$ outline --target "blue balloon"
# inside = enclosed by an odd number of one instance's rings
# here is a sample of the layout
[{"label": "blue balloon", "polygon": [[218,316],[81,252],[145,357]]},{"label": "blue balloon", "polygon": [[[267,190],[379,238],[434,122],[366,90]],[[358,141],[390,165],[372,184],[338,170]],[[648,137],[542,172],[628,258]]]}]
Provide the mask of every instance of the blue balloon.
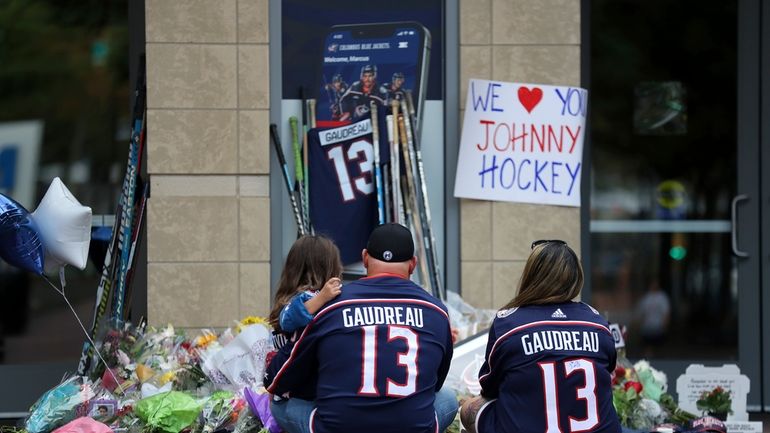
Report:
[{"label": "blue balloon", "polygon": [[0,193],[0,257],[10,264],[24,270],[39,274],[43,274],[45,250],[36,225],[30,214],[23,206],[12,199]]}]

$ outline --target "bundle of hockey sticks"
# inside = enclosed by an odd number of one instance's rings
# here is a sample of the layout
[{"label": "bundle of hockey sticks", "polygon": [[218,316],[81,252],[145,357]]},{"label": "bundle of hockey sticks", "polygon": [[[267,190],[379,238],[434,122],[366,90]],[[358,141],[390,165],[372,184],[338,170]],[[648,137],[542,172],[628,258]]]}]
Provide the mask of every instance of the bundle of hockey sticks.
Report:
[{"label": "bundle of hockey sticks", "polygon": [[276,124],[271,124],[270,136],[277,155],[289,196],[298,230],[298,237],[313,232],[310,216],[309,193],[308,148],[308,131],[316,127],[316,99],[305,99],[303,90],[301,88],[302,102],[302,138],[300,142],[298,119],[293,116],[289,118],[292,138],[292,149],[294,158],[295,182],[292,183],[290,173],[278,132]]},{"label": "bundle of hockey sticks", "polygon": [[415,237],[420,280],[424,288],[444,300],[446,295],[442,282],[437,249],[433,230],[426,182],[419,138],[419,120],[416,116],[411,92],[407,91],[404,99],[391,101],[390,114],[386,114],[387,135],[390,153],[390,162],[384,168],[380,164],[380,132],[377,127],[379,111],[375,103],[371,105],[374,151],[374,171],[378,210],[379,223],[396,222],[410,228]]},{"label": "bundle of hockey sticks", "polygon": [[[143,183],[139,175],[144,147],[146,111],[146,87],[145,60],[144,55],[140,60],[136,87],[127,165],[113,225],[111,239],[109,243],[97,289],[92,322],[89,332],[92,340],[96,338],[109,304],[112,308],[109,317],[112,326],[121,327],[130,309],[134,258],[137,250],[146,207],[146,200],[149,194],[149,184]],[[78,374],[83,375],[88,371],[96,349],[86,340],[78,367]]]}]

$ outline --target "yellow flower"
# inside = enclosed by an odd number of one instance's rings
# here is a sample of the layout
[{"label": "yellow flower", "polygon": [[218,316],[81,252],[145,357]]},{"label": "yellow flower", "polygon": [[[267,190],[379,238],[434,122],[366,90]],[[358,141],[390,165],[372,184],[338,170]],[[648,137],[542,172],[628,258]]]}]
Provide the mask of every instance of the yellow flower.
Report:
[{"label": "yellow flower", "polygon": [[215,334],[211,333],[206,333],[196,338],[195,343],[196,347],[204,347],[208,346],[212,342],[217,340],[217,336]]},{"label": "yellow flower", "polygon": [[176,375],[176,372],[171,371],[173,372],[168,372],[162,375],[159,381],[161,386],[175,379]]},{"label": "yellow flower", "polygon": [[248,316],[246,317],[240,321],[240,325],[245,326],[255,324],[259,324],[266,325],[268,324],[267,320],[261,317],[253,316]]},{"label": "yellow flower", "polygon": [[265,326],[270,326],[267,320],[261,317],[255,316],[247,316],[236,324],[235,330],[235,334],[239,334],[242,330],[242,328],[251,325],[255,324],[259,324]]}]

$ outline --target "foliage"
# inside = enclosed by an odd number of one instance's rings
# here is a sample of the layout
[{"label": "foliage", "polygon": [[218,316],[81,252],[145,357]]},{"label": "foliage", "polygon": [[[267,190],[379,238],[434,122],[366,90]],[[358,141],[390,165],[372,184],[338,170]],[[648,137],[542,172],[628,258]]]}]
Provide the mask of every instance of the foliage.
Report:
[{"label": "foliage", "polygon": [[704,391],[696,402],[696,407],[706,413],[717,414],[732,414],[733,412],[731,408],[731,393],[723,388],[719,386],[710,391]]}]

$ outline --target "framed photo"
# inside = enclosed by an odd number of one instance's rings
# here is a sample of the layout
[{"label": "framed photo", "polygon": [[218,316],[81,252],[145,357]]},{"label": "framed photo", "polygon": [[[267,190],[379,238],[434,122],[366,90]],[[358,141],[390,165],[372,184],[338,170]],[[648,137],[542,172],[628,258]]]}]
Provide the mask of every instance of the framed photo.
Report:
[{"label": "framed photo", "polygon": [[88,415],[89,416],[97,420],[101,420],[108,419],[115,415],[117,411],[117,401],[112,399],[96,399],[89,402],[89,406]]}]

